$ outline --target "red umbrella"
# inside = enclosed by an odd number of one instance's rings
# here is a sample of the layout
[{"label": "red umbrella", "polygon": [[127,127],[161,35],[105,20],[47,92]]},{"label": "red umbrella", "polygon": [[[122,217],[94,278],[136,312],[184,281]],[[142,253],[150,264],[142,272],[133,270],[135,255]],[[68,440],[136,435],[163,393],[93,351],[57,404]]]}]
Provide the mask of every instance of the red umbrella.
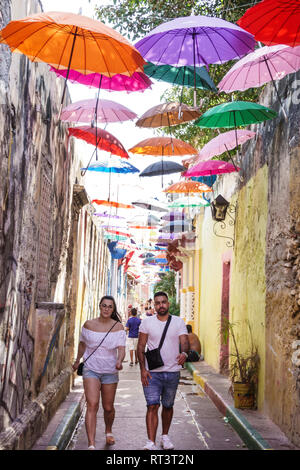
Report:
[{"label": "red umbrella", "polygon": [[107,229],[106,232],[122,236],[127,237],[131,237],[131,234],[126,232],[122,232],[117,230],[109,229]]},{"label": "red umbrella", "polygon": [[266,45],[285,44],[294,47],[300,44],[300,4],[299,0],[264,0],[246,11],[244,15],[238,20],[237,24],[241,27],[254,35],[256,40],[260,41]]},{"label": "red umbrella", "polygon": [[[130,158],[127,152],[119,140],[111,134],[105,130],[98,128],[97,131],[97,146],[98,148],[119,156],[123,158]],[[96,145],[96,128],[87,126],[81,126],[79,127],[69,128],[69,136],[73,136],[80,139],[85,141],[90,144]]]}]

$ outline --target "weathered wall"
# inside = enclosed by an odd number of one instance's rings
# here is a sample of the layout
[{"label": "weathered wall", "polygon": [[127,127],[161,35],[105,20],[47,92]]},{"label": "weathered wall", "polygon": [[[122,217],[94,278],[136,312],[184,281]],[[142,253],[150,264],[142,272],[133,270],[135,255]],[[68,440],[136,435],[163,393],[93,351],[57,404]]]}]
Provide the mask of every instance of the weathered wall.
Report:
[{"label": "weathered wall", "polygon": [[[63,81],[58,79],[50,72],[47,64],[31,63],[25,56],[11,53],[5,45],[1,45],[0,68],[0,173],[2,182],[0,186],[0,435],[0,449],[28,449],[42,432],[58,406],[70,389],[72,378],[70,366],[78,339],[75,335],[75,316],[79,299],[79,311],[91,316],[99,293],[105,289],[106,277],[102,278],[101,262],[105,265],[106,244],[101,240],[101,234],[92,222],[92,206],[86,214],[87,220],[79,218],[81,208],[89,202],[81,186],[76,185],[80,179],[80,165],[73,148],[67,141],[67,125],[57,119],[63,88]],[[40,2],[35,0],[19,1],[8,1],[0,0],[1,28],[12,18],[22,17],[40,10]],[[84,294],[78,294],[79,278],[82,271],[85,281]],[[85,240],[84,260],[80,258],[81,231]],[[64,105],[71,101],[66,93]]]}]

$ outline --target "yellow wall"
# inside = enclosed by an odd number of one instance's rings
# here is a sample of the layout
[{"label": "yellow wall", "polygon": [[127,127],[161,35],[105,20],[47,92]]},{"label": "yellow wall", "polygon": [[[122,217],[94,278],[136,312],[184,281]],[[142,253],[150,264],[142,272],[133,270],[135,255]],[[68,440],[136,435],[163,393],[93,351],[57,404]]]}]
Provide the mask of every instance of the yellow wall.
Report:
[{"label": "yellow wall", "polygon": [[235,228],[236,240],[235,251],[236,255],[231,272],[230,306],[231,314],[231,321],[238,324],[238,342],[243,352],[249,350],[251,342],[250,334],[247,325],[247,321],[251,328],[254,343],[258,348],[261,362],[259,378],[258,399],[258,407],[263,408],[265,381],[265,292],[266,286],[265,273],[266,233],[268,204],[267,200],[268,170],[264,165],[240,192],[238,200],[238,215]]}]

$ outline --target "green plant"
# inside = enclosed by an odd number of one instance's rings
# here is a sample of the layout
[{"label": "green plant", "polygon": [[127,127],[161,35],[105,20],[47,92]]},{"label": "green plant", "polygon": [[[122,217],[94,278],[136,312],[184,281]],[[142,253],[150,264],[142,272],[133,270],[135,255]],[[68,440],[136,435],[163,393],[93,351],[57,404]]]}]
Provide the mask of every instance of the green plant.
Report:
[{"label": "green plant", "polygon": [[238,346],[235,332],[235,328],[237,325],[226,320],[223,324],[221,330],[224,343],[225,345],[227,342],[229,337],[231,337],[233,345],[233,351],[229,355],[231,359],[230,364],[230,375],[232,383],[236,383],[251,384],[256,389],[258,381],[258,376],[260,361],[257,346],[254,346],[251,328],[249,322],[246,322],[249,329],[251,341],[250,350],[245,353],[241,353]]}]

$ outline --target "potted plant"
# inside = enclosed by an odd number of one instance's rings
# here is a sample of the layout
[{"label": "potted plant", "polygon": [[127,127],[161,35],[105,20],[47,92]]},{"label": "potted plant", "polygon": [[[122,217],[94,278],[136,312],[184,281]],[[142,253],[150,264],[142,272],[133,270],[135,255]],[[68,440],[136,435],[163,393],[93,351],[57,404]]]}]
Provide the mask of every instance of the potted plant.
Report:
[{"label": "potted plant", "polygon": [[229,370],[231,382],[230,391],[234,399],[234,405],[236,408],[245,409],[245,408],[252,409],[256,408],[256,400],[258,380],[258,376],[260,361],[257,348],[253,343],[251,328],[248,322],[247,323],[250,332],[251,342],[251,347],[249,351],[245,353],[241,353],[239,348],[238,348],[236,336],[234,329],[235,325],[227,320],[222,328],[223,338],[227,343],[228,337],[231,337],[233,346],[233,351],[230,352],[230,366]]}]

